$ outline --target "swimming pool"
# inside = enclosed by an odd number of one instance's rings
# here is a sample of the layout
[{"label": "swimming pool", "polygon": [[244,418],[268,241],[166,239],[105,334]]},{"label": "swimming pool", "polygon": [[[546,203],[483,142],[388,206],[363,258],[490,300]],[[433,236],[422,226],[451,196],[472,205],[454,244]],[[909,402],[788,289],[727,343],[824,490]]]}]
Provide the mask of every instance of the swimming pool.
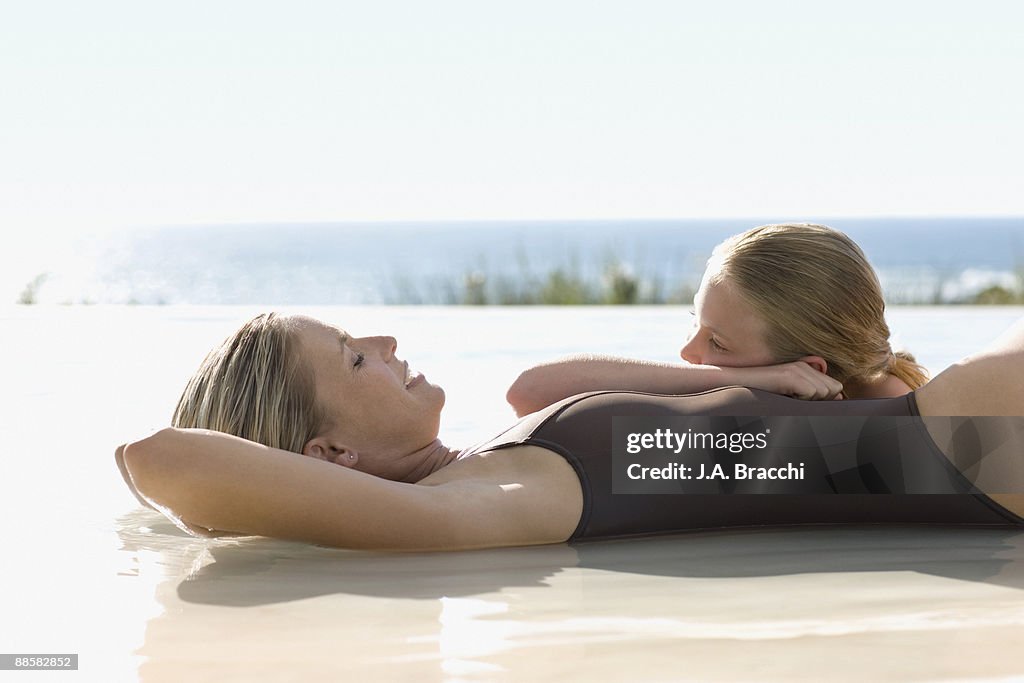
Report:
[{"label": "swimming pool", "polygon": [[[1017,647],[1024,622],[1024,533],[1005,530],[866,528],[706,532],[677,537],[443,554],[372,554],[320,548],[266,539],[204,541],[185,536],[156,513],[140,509],[121,482],[112,461],[113,445],[165,424],[186,378],[211,346],[259,309],[248,307],[46,307],[2,307],[5,453],[0,491],[5,558],[0,642],[5,653],[79,653],[82,680],[493,680],[741,680],[904,680],[908,678],[1001,678],[1024,674]],[[685,307],[451,308],[318,307],[298,310],[339,323],[355,334],[392,333],[399,341],[398,355],[449,393],[442,438],[456,446],[487,438],[513,420],[502,394],[520,368],[554,356],[587,351],[673,360],[690,321]],[[892,308],[888,317],[898,340],[935,371],[983,344],[1024,314],[1021,308]],[[71,673],[35,675],[66,681]]]}]

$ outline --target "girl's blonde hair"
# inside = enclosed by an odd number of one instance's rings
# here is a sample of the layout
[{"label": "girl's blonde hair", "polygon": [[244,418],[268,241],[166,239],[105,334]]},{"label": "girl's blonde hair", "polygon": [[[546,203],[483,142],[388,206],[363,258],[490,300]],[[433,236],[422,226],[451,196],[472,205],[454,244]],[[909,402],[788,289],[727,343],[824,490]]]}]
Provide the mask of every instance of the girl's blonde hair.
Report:
[{"label": "girl's blonde hair", "polygon": [[839,382],[876,380],[886,374],[894,375],[915,390],[928,381],[927,371],[907,351],[893,352],[890,345],[890,331],[884,317],[885,305],[877,276],[860,248],[844,233],[821,225],[807,224],[775,224],[757,227],[730,238],[715,248],[709,263],[709,276],[712,282],[728,281],[767,324],[766,344],[780,362],[792,361],[807,355],[819,355],[827,361],[827,373]]},{"label": "girl's blonde hair", "polygon": [[172,421],[174,427],[210,429],[234,435],[272,447],[300,453],[307,442],[318,434],[325,423],[325,414],[316,399],[314,379],[311,370],[298,353],[299,341],[288,318],[274,313],[257,315],[209,353],[189,381],[175,409]]}]

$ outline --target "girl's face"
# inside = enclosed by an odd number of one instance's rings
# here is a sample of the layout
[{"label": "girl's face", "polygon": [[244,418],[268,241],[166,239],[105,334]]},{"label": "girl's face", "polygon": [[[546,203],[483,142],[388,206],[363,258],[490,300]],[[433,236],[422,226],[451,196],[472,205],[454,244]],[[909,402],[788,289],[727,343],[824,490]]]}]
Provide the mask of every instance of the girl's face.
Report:
[{"label": "girl's face", "polygon": [[687,341],[680,351],[681,359],[692,364],[738,367],[771,365],[778,362],[767,346],[765,339],[767,324],[735,290],[726,280],[712,282],[706,272],[694,300],[693,326]]}]

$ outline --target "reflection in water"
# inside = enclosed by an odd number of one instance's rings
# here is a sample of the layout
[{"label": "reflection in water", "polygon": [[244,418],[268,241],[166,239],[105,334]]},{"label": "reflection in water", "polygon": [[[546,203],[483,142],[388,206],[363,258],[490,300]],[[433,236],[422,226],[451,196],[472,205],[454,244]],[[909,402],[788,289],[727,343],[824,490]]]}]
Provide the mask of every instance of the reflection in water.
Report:
[{"label": "reflection in water", "polygon": [[440,630],[437,639],[442,671],[448,675],[463,676],[498,672],[502,670],[500,666],[480,661],[478,659],[510,648],[508,640],[516,633],[509,633],[509,620],[488,620],[491,616],[508,614],[509,604],[503,601],[491,601],[472,598],[441,598]]},{"label": "reflection in water", "polygon": [[[315,663],[319,670],[347,676],[377,676],[385,666],[389,678],[464,679],[542,670],[558,660],[557,669],[580,675],[629,676],[625,663],[640,656],[666,664],[686,654],[693,676],[726,680],[748,674],[751,657],[797,662],[813,649],[822,662],[871,643],[901,643],[920,652],[944,653],[953,641],[978,637],[998,672],[1010,665],[1004,641],[1024,626],[1024,533],[1003,529],[883,528],[817,528],[716,532],[594,543],[451,553],[373,553],[339,550],[261,538],[201,540],[187,538],[152,512],[123,517],[120,533],[126,548],[159,555],[167,577],[156,591],[164,613],[151,620],[146,633],[144,679],[167,677],[184,661],[236,652],[234,662],[277,660]],[[717,660],[706,652],[740,642],[749,650]],[[862,675],[886,670],[870,657],[857,665]],[[943,672],[953,665],[939,658],[934,665]]]}]

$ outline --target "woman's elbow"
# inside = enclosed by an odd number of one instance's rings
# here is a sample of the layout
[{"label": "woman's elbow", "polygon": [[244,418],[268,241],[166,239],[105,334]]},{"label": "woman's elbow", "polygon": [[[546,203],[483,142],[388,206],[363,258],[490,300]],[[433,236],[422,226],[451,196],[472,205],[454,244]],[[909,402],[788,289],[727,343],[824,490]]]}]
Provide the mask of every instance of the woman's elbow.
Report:
[{"label": "woman's elbow", "polygon": [[160,496],[159,485],[167,480],[167,470],[170,464],[172,450],[171,443],[175,436],[175,430],[171,428],[164,428],[145,438],[126,444],[118,449],[118,462],[125,480],[135,495],[148,505],[152,506],[149,502]]}]

